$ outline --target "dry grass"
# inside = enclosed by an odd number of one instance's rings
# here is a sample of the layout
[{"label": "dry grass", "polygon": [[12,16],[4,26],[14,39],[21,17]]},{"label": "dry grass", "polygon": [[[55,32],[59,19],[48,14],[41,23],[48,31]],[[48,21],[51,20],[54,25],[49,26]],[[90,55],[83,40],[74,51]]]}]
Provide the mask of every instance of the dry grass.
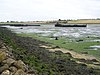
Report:
[{"label": "dry grass", "polygon": [[71,20],[73,21],[68,21],[68,23],[81,24],[100,24],[100,20]]}]

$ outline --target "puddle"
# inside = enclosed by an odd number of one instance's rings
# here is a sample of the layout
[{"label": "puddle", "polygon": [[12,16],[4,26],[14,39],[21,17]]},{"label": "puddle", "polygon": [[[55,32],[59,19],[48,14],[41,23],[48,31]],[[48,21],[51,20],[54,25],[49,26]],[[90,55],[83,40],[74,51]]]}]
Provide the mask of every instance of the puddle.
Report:
[{"label": "puddle", "polygon": [[95,46],[91,46],[90,45],[89,50],[96,50],[100,49],[100,45],[93,45]]}]

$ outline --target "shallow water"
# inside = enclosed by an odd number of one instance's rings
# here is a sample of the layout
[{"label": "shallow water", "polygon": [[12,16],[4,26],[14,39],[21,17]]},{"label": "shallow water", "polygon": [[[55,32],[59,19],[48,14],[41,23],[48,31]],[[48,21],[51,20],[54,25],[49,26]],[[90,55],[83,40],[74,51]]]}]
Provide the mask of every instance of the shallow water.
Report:
[{"label": "shallow water", "polygon": [[[58,36],[71,37],[75,38],[84,37],[100,37],[100,24],[95,24],[97,25],[93,24],[95,25],[91,24],[93,25],[89,25],[86,27],[79,27],[81,28],[77,27],[76,28],[74,27],[54,27],[54,25],[42,25],[38,27],[36,26],[31,27],[33,26],[24,27],[20,27],[8,26],[5,27],[12,29],[11,30],[17,33],[34,33],[41,34],[43,36]],[[21,29],[22,28],[24,29]]]},{"label": "shallow water", "polygon": [[100,49],[100,45],[93,45],[95,46],[90,46],[89,49],[92,50],[96,50]]}]

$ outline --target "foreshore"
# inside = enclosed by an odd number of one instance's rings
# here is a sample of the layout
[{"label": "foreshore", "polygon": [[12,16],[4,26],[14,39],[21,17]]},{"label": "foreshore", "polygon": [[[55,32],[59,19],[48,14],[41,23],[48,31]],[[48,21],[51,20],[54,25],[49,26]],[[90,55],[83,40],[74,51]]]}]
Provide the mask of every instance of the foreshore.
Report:
[{"label": "foreshore", "polygon": [[[16,58],[19,59],[23,60],[23,62],[24,62],[28,65],[29,65],[35,69],[35,71],[33,71],[37,74],[35,75],[50,75],[48,74],[54,75],[65,74],[72,75],[70,74],[77,75],[81,75],[86,74],[84,75],[94,74],[99,75],[100,71],[99,73],[100,68],[96,69],[97,67],[95,69],[95,66],[93,67],[89,65],[95,64],[99,66],[99,64],[96,64],[100,62],[94,58],[89,60],[90,59],[78,58],[74,58],[72,54],[69,52],[63,53],[61,48],[61,52],[60,50],[59,50],[53,52],[48,50],[48,48],[44,48],[43,46],[48,46],[49,44],[45,42],[30,38],[31,37],[22,37],[18,36],[14,33],[13,33],[9,30],[6,28],[0,28],[0,38],[2,38],[3,42],[8,45],[8,46],[12,48],[11,51]],[[60,49],[58,46],[54,46],[50,48],[54,49],[53,50],[58,48],[59,49]],[[81,63],[82,62],[84,63]],[[92,68],[89,68],[90,67]]]}]

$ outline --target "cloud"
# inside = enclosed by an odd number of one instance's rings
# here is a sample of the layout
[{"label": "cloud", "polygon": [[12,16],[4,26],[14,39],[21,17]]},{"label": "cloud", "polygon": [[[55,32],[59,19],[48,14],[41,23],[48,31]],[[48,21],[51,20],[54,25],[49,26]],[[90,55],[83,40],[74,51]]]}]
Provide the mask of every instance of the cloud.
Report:
[{"label": "cloud", "polygon": [[0,19],[1,21],[8,20],[44,20],[57,19],[61,18],[62,19],[68,19],[71,18],[69,19],[73,18],[71,19],[84,18],[96,18],[100,17],[100,8],[99,10],[100,6],[100,1],[98,0],[0,0]]}]

